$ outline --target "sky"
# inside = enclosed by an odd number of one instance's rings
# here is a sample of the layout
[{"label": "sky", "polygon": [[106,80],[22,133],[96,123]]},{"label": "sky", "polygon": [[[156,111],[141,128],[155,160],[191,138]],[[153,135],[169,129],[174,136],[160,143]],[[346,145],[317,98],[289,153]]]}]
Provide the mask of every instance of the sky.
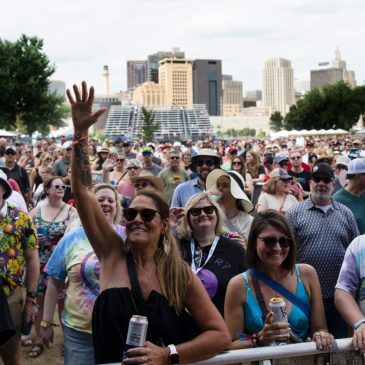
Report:
[{"label": "sky", "polygon": [[168,51],[178,46],[188,59],[222,59],[222,73],[232,75],[235,80],[243,81],[243,91],[261,89],[263,67],[265,60],[279,57],[291,60],[295,78],[309,80],[311,69],[318,69],[318,62],[333,61],[335,48],[339,47],[342,59],[347,62],[347,69],[355,71],[358,85],[365,85],[365,49],[363,45],[365,33],[365,0],[218,0],[98,0],[14,0],[1,2],[0,39],[15,41],[23,34],[41,37],[44,41],[44,51],[57,69],[52,78],[65,81],[67,87],[84,80],[95,86],[96,94],[103,94],[102,65],[109,65],[110,93],[126,90],[126,60],[144,60],[150,54],[160,51]]}]

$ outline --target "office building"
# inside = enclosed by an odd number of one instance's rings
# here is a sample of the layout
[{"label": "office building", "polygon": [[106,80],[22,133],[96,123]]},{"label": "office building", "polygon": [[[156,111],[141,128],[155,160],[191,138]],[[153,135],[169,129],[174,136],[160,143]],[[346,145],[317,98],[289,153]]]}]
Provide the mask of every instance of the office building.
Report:
[{"label": "office building", "polygon": [[163,87],[159,84],[152,82],[146,82],[141,85],[136,87],[133,93],[133,102],[143,106],[152,106],[165,105],[165,91]]},{"label": "office building", "polygon": [[294,88],[295,92],[299,93],[302,95],[306,94],[309,90],[310,92],[310,81],[306,80],[298,79],[294,79]]},{"label": "office building", "polygon": [[233,80],[232,76],[223,75],[222,81],[223,97],[223,116],[229,117],[232,116],[238,116],[242,114],[242,82]]},{"label": "office building", "polygon": [[[160,127],[154,135],[154,139],[165,142],[178,141],[183,141],[189,139],[198,140],[202,140],[213,135],[213,129],[205,105],[195,105],[191,107],[163,106],[154,106],[150,108],[155,113],[155,122],[159,123]],[[142,138],[141,127],[143,124],[143,119],[141,110],[141,106],[133,105],[118,105],[111,107],[105,129],[105,133],[110,136],[123,134],[132,139]]]},{"label": "office building", "polygon": [[174,58],[167,58],[159,62],[159,83],[165,92],[165,105],[186,106],[193,106],[193,95],[192,72],[192,61],[190,60]]},{"label": "office building", "polygon": [[127,61],[127,89],[129,90],[133,90],[133,89],[147,81],[147,61],[146,61],[131,60]]},{"label": "office building", "polygon": [[266,60],[265,63],[263,73],[263,88],[262,92],[263,98],[263,107],[269,107],[274,111],[279,111],[284,117],[287,113],[291,105],[295,104],[294,93],[294,84],[293,71],[290,60],[279,58]]},{"label": "office building", "polygon": [[250,90],[245,92],[245,98],[249,99],[253,99],[257,101],[261,101],[262,99],[262,90]]},{"label": "office building", "polygon": [[154,54],[149,55],[147,59],[147,81],[151,81],[157,83],[159,83],[159,75],[158,71],[159,67],[159,62],[164,59],[167,58],[175,58],[184,59],[185,57],[185,53],[181,51],[180,50],[179,48],[175,47],[169,52],[165,52],[161,51]]},{"label": "office building", "polygon": [[[311,90],[317,88],[321,88],[328,84],[334,84],[340,81],[344,81],[348,83],[352,87],[356,86],[355,72],[351,70],[347,70],[346,61],[342,60],[338,46],[335,51],[335,59],[331,63],[330,67],[316,70],[311,70],[311,75],[310,86]],[[326,66],[329,63],[325,63]]]},{"label": "office building", "polygon": [[213,60],[202,59],[193,61],[193,96],[194,104],[206,104],[209,115],[214,115],[216,116],[221,115],[223,102],[222,87],[222,65],[221,60]]}]

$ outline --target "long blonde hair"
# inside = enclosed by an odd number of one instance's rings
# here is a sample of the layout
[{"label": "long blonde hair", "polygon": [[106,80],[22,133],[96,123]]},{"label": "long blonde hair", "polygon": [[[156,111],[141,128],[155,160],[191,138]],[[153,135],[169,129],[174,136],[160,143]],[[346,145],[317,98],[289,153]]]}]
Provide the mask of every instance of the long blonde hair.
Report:
[{"label": "long blonde hair", "polygon": [[[181,313],[185,306],[185,300],[187,289],[193,278],[191,268],[182,259],[180,255],[180,251],[177,243],[172,234],[169,224],[168,223],[165,230],[161,235],[159,241],[157,250],[155,254],[155,260],[157,268],[157,273],[163,294],[167,299],[170,306],[174,307],[177,314]],[[169,206],[163,196],[158,192],[146,190],[138,193],[135,197],[140,196],[144,196],[152,200],[161,216],[162,220],[169,219]]]}]

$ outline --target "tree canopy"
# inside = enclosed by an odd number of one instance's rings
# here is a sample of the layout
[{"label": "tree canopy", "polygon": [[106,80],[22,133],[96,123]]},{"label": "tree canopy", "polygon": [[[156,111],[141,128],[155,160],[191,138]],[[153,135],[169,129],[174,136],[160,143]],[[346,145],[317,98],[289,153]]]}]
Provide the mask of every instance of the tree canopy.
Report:
[{"label": "tree canopy", "polygon": [[270,122],[269,124],[271,129],[277,132],[283,129],[284,127],[283,121],[284,119],[283,117],[279,111],[275,111],[270,117]]},{"label": "tree canopy", "polygon": [[322,129],[341,128],[347,130],[351,129],[358,119],[360,114],[365,113],[365,86],[358,86],[353,88],[343,81],[341,81],[335,84],[327,85],[321,89],[315,89],[307,93],[304,98],[298,101],[296,105],[291,106],[289,113],[285,116],[284,125],[285,129]]},{"label": "tree canopy", "polygon": [[151,110],[147,109],[143,106],[141,109],[143,121],[143,126],[142,124],[141,129],[143,136],[143,137],[144,142],[151,142],[153,139],[153,134],[160,128],[160,124],[157,122],[155,122],[155,113]]},{"label": "tree canopy", "polygon": [[50,76],[54,73],[55,67],[50,62],[43,50],[43,41],[37,37],[28,37],[24,34],[15,42],[0,39],[0,123],[3,128],[11,130],[18,128],[24,128],[24,133],[31,134],[35,131],[48,134],[50,126],[60,127],[64,125],[63,119],[69,115],[69,108],[64,105],[64,97],[55,94],[50,94],[48,90]]}]

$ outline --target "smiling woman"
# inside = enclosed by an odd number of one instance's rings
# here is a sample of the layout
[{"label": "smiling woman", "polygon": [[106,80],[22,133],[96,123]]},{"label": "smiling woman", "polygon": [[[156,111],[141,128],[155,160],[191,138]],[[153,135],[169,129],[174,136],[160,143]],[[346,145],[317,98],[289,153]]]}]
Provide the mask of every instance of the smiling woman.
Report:
[{"label": "smiling woman", "polygon": [[[249,270],[233,278],[228,285],[224,309],[225,317],[232,339],[232,348],[243,348],[269,345],[276,341],[280,342],[291,342],[306,341],[311,334],[319,349],[330,347],[334,337],[328,333],[326,324],[320,287],[316,271],[310,265],[302,264],[295,265],[296,249],[294,237],[288,222],[283,215],[273,210],[268,210],[254,217],[248,241],[246,258]],[[278,297],[278,292],[285,295],[284,299],[288,322],[273,322],[273,313],[268,310],[271,298]]]},{"label": "smiling woman", "polygon": [[[100,261],[100,294],[94,307],[92,324],[96,363],[122,362],[126,364],[166,364],[170,363],[170,355],[174,357],[174,363],[196,361],[212,356],[225,348],[228,344],[228,334],[223,320],[210,301],[203,287],[180,257],[178,247],[171,233],[169,223],[169,206],[159,193],[151,191],[142,191],[134,197],[125,213],[127,238],[125,244],[122,239],[107,223],[104,214],[106,210],[101,208],[91,191],[91,172],[88,157],[88,129],[106,109],[101,109],[93,113],[92,108],[94,96],[94,88],[88,89],[84,81],[81,89],[74,85],[74,95],[67,89],[67,95],[72,107],[72,117],[75,131],[72,164],[72,186],[78,205],[78,211],[87,235],[94,250]],[[125,359],[123,353],[130,317],[135,314],[142,314],[148,318],[147,340],[143,346],[128,350]],[[192,341],[193,337],[186,327],[188,311],[199,328],[200,335]],[[176,362],[176,349],[179,360]]]}]

